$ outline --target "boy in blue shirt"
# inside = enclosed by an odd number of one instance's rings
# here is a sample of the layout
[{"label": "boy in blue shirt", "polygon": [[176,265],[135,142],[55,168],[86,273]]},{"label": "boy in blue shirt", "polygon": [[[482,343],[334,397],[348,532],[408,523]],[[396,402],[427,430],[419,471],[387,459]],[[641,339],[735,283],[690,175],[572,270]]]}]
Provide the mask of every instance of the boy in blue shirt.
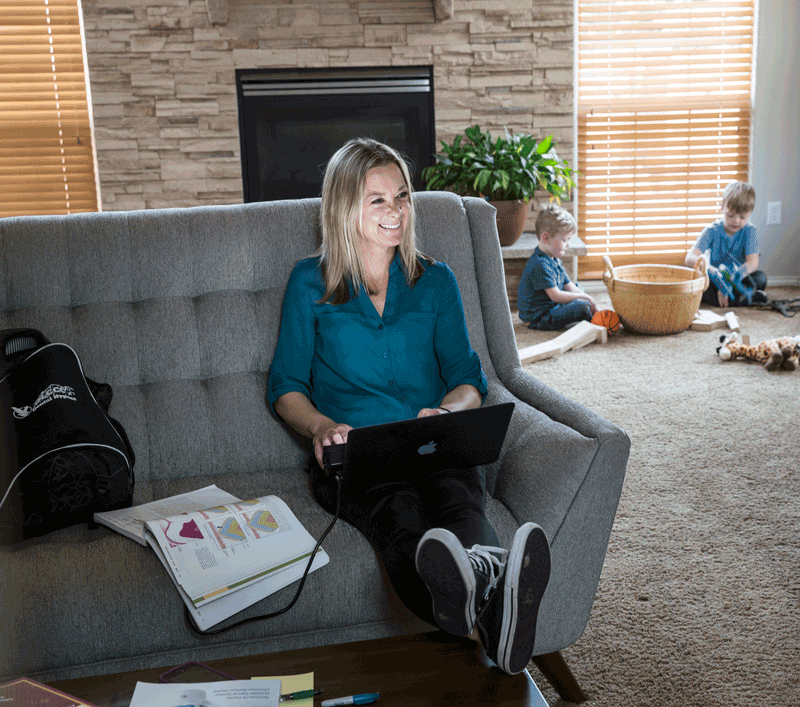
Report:
[{"label": "boy in blue shirt", "polygon": [[[703,293],[702,301],[712,306],[727,307],[766,303],[769,297],[764,293],[767,283],[766,274],[758,270],[759,256],[755,227],[749,221],[755,202],[755,192],[752,186],[744,182],[734,181],[727,186],[723,192],[721,206],[721,218],[702,230],[694,246],[686,253],[685,266],[693,268],[700,257],[709,252],[708,268],[711,279],[708,289]],[[732,299],[713,282],[714,276],[718,277],[721,264],[731,273],[743,276],[741,282],[744,287]]]},{"label": "boy in blue shirt", "polygon": [[561,260],[576,229],[575,222],[571,214],[556,204],[549,204],[539,212],[536,223],[536,231],[539,242],[525,267],[518,289],[518,305],[520,319],[532,329],[549,330],[564,329],[581,321],[590,321],[598,309],[596,302],[578,286],[571,282]]}]

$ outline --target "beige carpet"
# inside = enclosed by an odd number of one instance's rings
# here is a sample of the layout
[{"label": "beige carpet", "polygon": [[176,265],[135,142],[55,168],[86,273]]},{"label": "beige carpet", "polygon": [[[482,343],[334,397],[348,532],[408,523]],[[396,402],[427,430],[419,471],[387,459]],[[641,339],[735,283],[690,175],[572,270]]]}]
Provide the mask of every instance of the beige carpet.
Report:
[{"label": "beige carpet", "polygon": [[[677,335],[652,337],[622,331],[605,345],[595,344],[526,367],[539,379],[625,428],[633,440],[627,475],[592,616],[584,636],[563,655],[589,697],[588,707],[633,707],[800,706],[800,372],[767,372],[759,364],[742,361],[722,362],[715,352],[722,329],[711,332],[687,331]],[[800,314],[790,319],[768,309],[736,309],[740,324],[753,343],[776,336],[800,334]],[[519,348],[557,335],[528,330],[513,313]],[[534,667],[530,670],[551,706],[564,704]],[[800,297],[798,288],[769,289],[771,299]],[[595,296],[601,306],[612,306],[605,290]]]}]

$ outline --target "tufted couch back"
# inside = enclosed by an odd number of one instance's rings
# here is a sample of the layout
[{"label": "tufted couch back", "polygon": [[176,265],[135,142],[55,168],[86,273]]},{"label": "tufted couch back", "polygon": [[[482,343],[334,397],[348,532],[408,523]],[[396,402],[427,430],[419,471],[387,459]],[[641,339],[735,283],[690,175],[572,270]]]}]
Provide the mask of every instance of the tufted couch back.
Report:
[{"label": "tufted couch back", "polygon": [[[137,502],[148,500],[147,483],[152,480],[256,472],[303,465],[306,449],[272,418],[264,402],[266,377],[277,337],[284,288],[295,261],[312,253],[318,245],[318,199],[181,209],[83,214],[66,217],[11,218],[0,220],[0,328],[29,326],[41,329],[50,340],[67,342],[79,352],[87,375],[113,386],[112,413],[125,425],[137,454]],[[492,376],[480,304],[469,220],[463,199],[445,193],[416,194],[421,248],[452,266],[462,288],[472,342],[482,359],[488,376]],[[467,201],[486,218],[493,219],[493,210],[478,199]]]}]

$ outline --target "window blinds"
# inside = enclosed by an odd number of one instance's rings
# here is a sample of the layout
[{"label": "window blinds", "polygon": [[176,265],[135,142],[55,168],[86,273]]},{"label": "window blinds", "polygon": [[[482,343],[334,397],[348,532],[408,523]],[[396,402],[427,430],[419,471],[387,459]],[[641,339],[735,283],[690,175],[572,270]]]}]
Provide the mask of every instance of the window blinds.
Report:
[{"label": "window blinds", "polygon": [[98,204],[89,110],[88,106],[78,0],[0,0],[0,216],[63,214],[98,210]]},{"label": "window blinds", "polygon": [[680,264],[703,227],[717,217],[722,189],[732,180],[747,180],[748,173],[754,12],[754,0],[577,0],[579,229],[590,253],[582,264],[585,273],[602,271],[602,256],[607,253],[615,265],[634,263]]}]

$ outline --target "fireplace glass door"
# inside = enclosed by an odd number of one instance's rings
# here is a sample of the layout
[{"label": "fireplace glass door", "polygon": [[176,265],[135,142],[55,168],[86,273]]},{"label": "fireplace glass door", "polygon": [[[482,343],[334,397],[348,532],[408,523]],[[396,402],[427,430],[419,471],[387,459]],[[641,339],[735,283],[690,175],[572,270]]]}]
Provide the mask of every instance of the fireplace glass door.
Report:
[{"label": "fireplace glass door", "polygon": [[314,197],[320,196],[323,171],[329,157],[350,138],[370,137],[390,145],[409,158],[412,164],[415,189],[422,189],[421,170],[435,161],[432,67],[383,67],[379,68],[290,70],[238,70],[237,75],[244,198],[245,202]]}]

